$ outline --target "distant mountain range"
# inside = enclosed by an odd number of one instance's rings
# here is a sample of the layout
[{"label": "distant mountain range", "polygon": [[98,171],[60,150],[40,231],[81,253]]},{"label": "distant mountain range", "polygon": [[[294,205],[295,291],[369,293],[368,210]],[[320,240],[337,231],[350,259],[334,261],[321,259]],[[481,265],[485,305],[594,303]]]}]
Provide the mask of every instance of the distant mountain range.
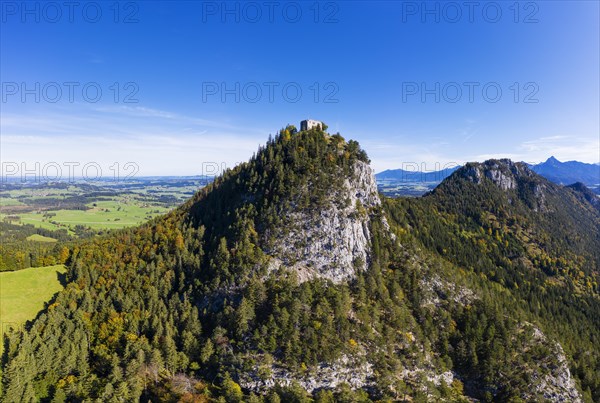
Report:
[{"label": "distant mountain range", "polygon": [[572,184],[577,182],[581,182],[589,187],[597,188],[600,183],[600,164],[591,164],[574,161],[560,162],[553,156],[544,162],[536,165],[530,165],[533,171],[545,177],[551,181],[559,184],[566,185]]},{"label": "distant mountain range", "polygon": [[[380,190],[388,195],[418,195],[432,189],[443,180],[461,167],[457,166],[437,171],[425,172],[403,170],[403,169],[388,170],[378,173],[376,177]],[[533,171],[543,176],[552,182],[563,185],[569,185],[577,183],[582,183],[600,195],[600,164],[592,164],[575,161],[560,162],[553,156],[541,164],[527,164]]]},{"label": "distant mountain range", "polygon": [[381,180],[409,182],[440,182],[444,179],[449,176],[455,171],[461,167],[459,166],[455,166],[453,167],[447,168],[437,171],[426,172],[420,171],[414,171],[401,169],[387,170],[380,173],[376,174],[376,180]]}]

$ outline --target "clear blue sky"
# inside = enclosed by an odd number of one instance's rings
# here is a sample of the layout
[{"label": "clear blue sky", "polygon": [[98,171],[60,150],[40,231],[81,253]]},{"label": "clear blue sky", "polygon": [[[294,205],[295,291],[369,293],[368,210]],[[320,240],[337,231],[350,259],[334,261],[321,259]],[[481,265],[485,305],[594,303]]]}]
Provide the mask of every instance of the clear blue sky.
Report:
[{"label": "clear blue sky", "polygon": [[229,165],[248,159],[269,134],[305,118],[320,119],[347,138],[357,139],[369,153],[377,172],[412,162],[433,170],[435,164],[458,163],[500,156],[536,163],[552,155],[561,160],[600,161],[599,74],[599,1],[490,2],[482,1],[471,9],[463,2],[350,1],[316,2],[227,2],[181,2],[80,2],[70,8],[62,3],[1,2],[1,161],[33,163],[97,162],[107,175],[110,164],[134,162],[140,167],[139,175],[198,175],[209,162]]}]

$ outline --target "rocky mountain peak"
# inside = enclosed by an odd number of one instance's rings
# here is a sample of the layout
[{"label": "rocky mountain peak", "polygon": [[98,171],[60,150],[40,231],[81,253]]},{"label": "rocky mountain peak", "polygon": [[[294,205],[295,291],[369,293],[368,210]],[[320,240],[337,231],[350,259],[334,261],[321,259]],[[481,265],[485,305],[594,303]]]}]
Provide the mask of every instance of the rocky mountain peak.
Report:
[{"label": "rocky mountain peak", "polygon": [[483,178],[489,179],[496,185],[503,190],[515,189],[518,185],[519,178],[532,178],[535,174],[526,164],[512,161],[509,159],[492,159],[481,163],[469,163],[459,170],[459,175],[473,182],[478,184],[482,182]]},{"label": "rocky mountain peak", "polygon": [[[377,219],[380,228],[389,229],[383,214],[374,172],[369,165],[369,158],[356,141],[346,140],[339,134],[328,134],[318,128],[299,131],[288,125],[247,163],[242,164],[216,180],[211,189],[201,193],[183,210],[185,215],[189,211],[195,226],[205,225],[205,238],[213,245],[222,244],[223,254],[227,255],[225,248],[231,249],[229,254],[240,254],[235,245],[246,245],[258,248],[251,255],[261,257],[255,264],[259,268],[266,260],[267,272],[271,273],[281,268],[296,273],[300,282],[319,277],[337,283],[354,278],[358,270],[367,268],[371,260],[372,220]],[[233,287],[241,281],[229,275],[227,280],[220,283],[225,287]],[[222,271],[215,265],[215,275],[222,276]],[[219,202],[224,199],[229,201],[225,206]],[[219,217],[215,217],[214,211],[221,211]],[[215,256],[212,261],[219,261],[219,257]]]}]

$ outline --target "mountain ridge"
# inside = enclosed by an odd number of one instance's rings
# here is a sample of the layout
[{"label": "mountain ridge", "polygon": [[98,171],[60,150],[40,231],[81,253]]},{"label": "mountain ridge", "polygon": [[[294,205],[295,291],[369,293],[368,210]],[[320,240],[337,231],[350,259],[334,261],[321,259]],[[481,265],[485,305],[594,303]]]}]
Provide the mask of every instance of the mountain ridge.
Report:
[{"label": "mountain ridge", "polygon": [[561,162],[552,156],[544,162],[532,166],[533,170],[552,181],[559,184],[568,185],[578,182],[581,182],[589,186],[599,187],[600,183],[600,165],[583,163],[578,161],[571,161]]},{"label": "mountain ridge", "polygon": [[[544,162],[537,164],[526,164],[530,169],[555,183],[563,185],[568,185],[580,182],[598,193],[600,192],[600,164],[589,164],[576,161],[559,162],[553,155]],[[437,171],[407,171],[400,169],[383,171],[376,174],[376,177],[381,186],[393,188],[393,184],[406,184],[431,183],[438,184],[462,166],[457,166]]]},{"label": "mountain ridge", "polygon": [[[354,141],[316,129],[298,132],[288,125],[247,161],[224,173],[180,207],[141,226],[124,230],[79,245],[70,250],[67,287],[25,331],[10,333],[6,342],[3,387],[5,400],[63,400],[258,401],[358,401],[415,399],[448,401],[530,399],[589,401],[600,395],[600,381],[592,370],[598,362],[596,316],[598,285],[594,249],[598,241],[598,211],[576,190],[553,185],[518,162],[492,161],[460,168],[425,198],[394,200],[377,196],[367,154]],[[559,327],[568,316],[571,328]],[[575,221],[577,213],[586,218],[582,224]],[[546,303],[557,318],[545,312]]]},{"label": "mountain ridge", "polygon": [[461,166],[456,166],[447,168],[436,171],[418,171],[399,169],[390,169],[377,173],[376,176],[378,180],[401,180],[407,182],[439,182],[459,168]]}]

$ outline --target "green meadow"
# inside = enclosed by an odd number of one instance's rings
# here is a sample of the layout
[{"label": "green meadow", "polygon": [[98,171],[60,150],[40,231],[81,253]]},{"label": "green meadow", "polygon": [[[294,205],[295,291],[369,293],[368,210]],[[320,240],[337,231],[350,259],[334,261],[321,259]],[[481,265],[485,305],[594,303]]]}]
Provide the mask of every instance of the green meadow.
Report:
[{"label": "green meadow", "polygon": [[0,272],[0,322],[2,325],[2,333],[12,326],[19,326],[30,320],[34,319],[39,312],[44,308],[44,304],[50,300],[53,296],[63,288],[59,276],[66,272],[66,268],[62,265],[31,268],[10,272]]},{"label": "green meadow", "polygon": [[31,235],[26,238],[29,241],[42,242],[51,243],[56,242],[58,241],[54,238],[43,236],[38,234],[34,234],[32,235]]},{"label": "green meadow", "polygon": [[134,200],[124,200],[120,198],[116,200],[102,201],[87,204],[89,210],[64,210],[66,209],[52,210],[47,212],[41,211],[37,211],[18,214],[21,223],[28,224],[52,230],[63,228],[70,229],[78,225],[80,225],[94,229],[118,229],[140,224],[160,214],[166,213],[170,210],[162,206],[153,206]]},{"label": "green meadow", "polygon": [[0,197],[0,206],[21,206],[25,204],[16,199],[7,197]]}]

